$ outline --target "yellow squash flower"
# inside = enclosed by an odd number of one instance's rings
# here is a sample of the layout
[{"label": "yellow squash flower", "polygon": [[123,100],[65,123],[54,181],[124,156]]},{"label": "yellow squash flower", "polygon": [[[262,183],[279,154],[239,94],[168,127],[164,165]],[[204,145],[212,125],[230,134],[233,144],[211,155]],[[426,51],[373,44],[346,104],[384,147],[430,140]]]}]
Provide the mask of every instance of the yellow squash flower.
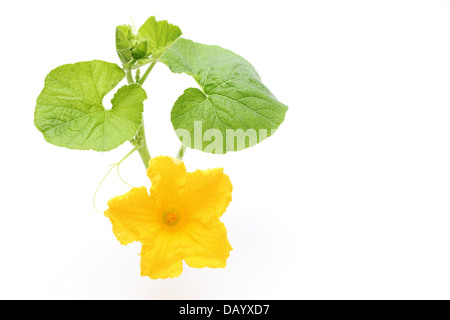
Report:
[{"label": "yellow squash flower", "polygon": [[114,234],[123,246],[138,240],[142,243],[141,258],[141,276],[148,276],[153,279],[175,277],[180,276],[182,269],[182,259],[191,267],[200,268],[206,267],[217,268],[224,268],[232,248],[227,238],[227,232],[225,226],[219,219],[228,206],[231,199],[232,185],[227,175],[223,173],[223,169],[212,169],[187,173],[183,162],[170,157],[161,156],[150,160],[147,174],[152,183],[149,195],[146,187],[134,188],[126,194],[111,199],[108,203],[109,209],[104,213],[111,220]]}]

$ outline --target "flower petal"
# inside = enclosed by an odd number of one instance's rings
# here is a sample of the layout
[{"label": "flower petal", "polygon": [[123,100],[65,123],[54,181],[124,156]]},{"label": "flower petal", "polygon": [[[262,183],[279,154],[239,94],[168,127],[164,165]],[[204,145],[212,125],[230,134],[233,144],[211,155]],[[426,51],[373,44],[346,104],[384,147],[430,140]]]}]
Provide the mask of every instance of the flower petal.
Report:
[{"label": "flower petal", "polygon": [[160,208],[157,202],[149,196],[146,187],[142,187],[140,188],[134,188],[125,194],[111,199],[108,203],[109,209],[105,212],[105,216],[108,216],[113,226],[113,231],[120,243],[124,245],[143,239],[147,234],[160,227],[158,216]]},{"label": "flower petal", "polygon": [[228,176],[224,174],[222,168],[216,168],[203,171],[199,170],[191,173],[187,173],[185,200],[185,207],[190,216],[191,219],[207,219],[220,217],[226,210],[229,204],[232,199],[231,194],[233,187]]},{"label": "flower petal", "polygon": [[184,237],[183,241],[184,245],[183,255],[186,262],[190,267],[201,268],[205,267],[216,268],[224,268],[226,265],[226,261],[230,254],[229,253],[232,249],[227,237],[227,231],[223,223],[216,219],[207,224],[197,221],[193,221],[183,229]]},{"label": "flower petal", "polygon": [[150,191],[151,195],[156,197],[165,204],[176,202],[180,199],[182,192],[186,182],[186,169],[184,163],[178,159],[166,156],[159,156],[150,160],[147,174],[152,183]]},{"label": "flower petal", "polygon": [[141,262],[141,276],[148,276],[152,279],[159,279],[172,278],[180,276],[182,272],[182,256],[181,251],[182,249],[179,234],[172,232],[168,232],[161,229],[156,231],[142,241]]}]

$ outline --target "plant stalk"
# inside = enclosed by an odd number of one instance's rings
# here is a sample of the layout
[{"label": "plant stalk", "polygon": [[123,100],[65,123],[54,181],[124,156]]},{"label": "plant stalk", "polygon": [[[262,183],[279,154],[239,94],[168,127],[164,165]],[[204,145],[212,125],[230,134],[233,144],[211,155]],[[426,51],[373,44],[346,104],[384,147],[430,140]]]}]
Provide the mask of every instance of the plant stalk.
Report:
[{"label": "plant stalk", "polygon": [[146,169],[148,168],[151,157],[148,148],[146,140],[144,125],[144,123],[143,122],[137,133],[136,138],[136,139],[140,145],[140,147],[138,150],[138,152],[141,158]]},{"label": "plant stalk", "polygon": [[[137,132],[135,137],[132,141],[132,144],[139,147],[137,150],[141,158],[146,169],[148,168],[151,157],[148,148],[146,140],[144,122],[142,119],[142,124]],[[126,74],[127,80],[129,84],[135,83],[132,74],[131,69],[125,70]],[[153,63],[149,68],[141,79],[139,83],[143,83],[150,72],[154,65]]]},{"label": "plant stalk", "polygon": [[129,84],[135,83],[134,82],[134,80],[132,74],[131,69],[129,69],[125,71],[126,77]]},{"label": "plant stalk", "polygon": [[156,63],[156,61],[154,62],[148,67],[146,71],[141,78],[140,77],[139,84],[142,86],[143,85],[146,79],[152,70]]},{"label": "plant stalk", "polygon": [[182,160],[184,156],[186,150],[186,146],[183,144],[182,143],[177,154],[177,159]]}]

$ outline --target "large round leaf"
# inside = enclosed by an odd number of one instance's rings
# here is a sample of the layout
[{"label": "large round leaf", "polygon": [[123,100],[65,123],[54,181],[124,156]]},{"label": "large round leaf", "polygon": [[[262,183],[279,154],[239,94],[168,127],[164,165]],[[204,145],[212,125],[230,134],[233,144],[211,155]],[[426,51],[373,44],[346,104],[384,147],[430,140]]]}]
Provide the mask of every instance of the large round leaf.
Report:
[{"label": "large round leaf", "polygon": [[[251,146],[263,140],[272,134],[284,120],[287,107],[276,99],[266,86],[262,82],[257,72],[249,62],[235,53],[217,46],[205,45],[181,38],[172,45],[160,59],[175,73],[185,73],[192,76],[202,89],[188,88],[176,101],[171,113],[171,120],[174,127],[183,143],[189,147],[213,153],[222,153],[241,150]],[[179,135],[184,131],[189,133],[191,139],[186,143],[184,134]]]},{"label": "large round leaf", "polygon": [[37,100],[35,115],[35,125],[43,134],[46,140],[53,144],[71,149],[107,151],[115,148],[127,140],[133,138],[142,123],[143,101],[147,98],[144,90],[137,84],[128,85],[119,89],[112,100],[112,109],[106,109],[103,105],[103,99],[125,76],[123,70],[115,64],[102,61],[91,61],[60,66],[49,73],[45,80],[45,86]]}]

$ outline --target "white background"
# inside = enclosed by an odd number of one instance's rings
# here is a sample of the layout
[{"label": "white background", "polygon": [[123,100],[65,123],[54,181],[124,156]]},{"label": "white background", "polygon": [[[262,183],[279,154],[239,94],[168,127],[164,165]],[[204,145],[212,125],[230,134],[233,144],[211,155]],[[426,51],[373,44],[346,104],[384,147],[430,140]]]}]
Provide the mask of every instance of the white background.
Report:
[{"label": "white background", "polygon": [[[450,298],[450,2],[433,0],[421,1],[113,1],[3,1],[0,6],[1,46],[0,124],[2,149],[0,159],[0,298],[61,299],[387,299]],[[233,201],[222,219],[227,227],[230,241],[234,247],[226,269],[192,269],[186,266],[181,277],[170,280],[151,280],[139,276],[139,243],[122,247],[112,234],[110,221],[92,208],[92,196],[108,165],[121,159],[130,149],[128,143],[109,153],[73,151],[47,144],[34,126],[33,119],[36,99],[43,87],[46,73],[62,64],[97,59],[118,63],[114,42],[115,25],[131,23],[130,15],[138,28],[151,14],[179,25],[186,38],[207,44],[216,44],[234,51],[252,62],[266,84],[281,101],[290,107],[284,123],[273,137],[254,147],[238,153],[216,156],[189,149],[184,159],[188,170],[224,167],[234,184]],[[145,121],[152,155],[175,155],[179,145],[169,119],[171,106],[184,89],[195,84],[189,76],[173,74],[161,63],[153,71],[145,85],[149,98],[145,104]],[[136,153],[122,165],[122,176],[134,186],[149,185],[140,159]],[[98,194],[98,208],[105,209],[107,199],[130,190],[112,173]],[[112,94],[103,100],[108,107]]]}]

